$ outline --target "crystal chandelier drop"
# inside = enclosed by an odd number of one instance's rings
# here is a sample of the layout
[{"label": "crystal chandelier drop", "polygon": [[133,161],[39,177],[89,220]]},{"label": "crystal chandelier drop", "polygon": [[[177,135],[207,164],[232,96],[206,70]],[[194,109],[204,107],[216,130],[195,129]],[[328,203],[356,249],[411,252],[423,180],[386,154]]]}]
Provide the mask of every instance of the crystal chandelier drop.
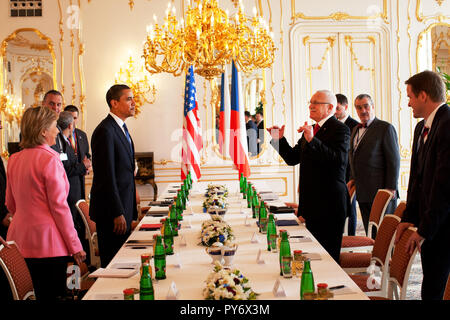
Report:
[{"label": "crystal chandelier drop", "polygon": [[243,72],[250,72],[256,69],[269,67],[273,64],[275,48],[273,35],[269,35],[268,25],[262,18],[257,16],[256,7],[253,18],[246,18],[242,4],[234,18],[229,18],[229,13],[218,7],[218,0],[193,0],[195,4],[188,6],[184,19],[177,20],[175,7],[169,5],[162,25],[158,25],[156,16],[154,16],[155,25],[147,26],[147,38],[144,44],[145,67],[152,74],[164,72],[178,76],[190,66],[194,66],[195,72],[206,79],[211,79],[223,74],[224,66],[234,60]]}]

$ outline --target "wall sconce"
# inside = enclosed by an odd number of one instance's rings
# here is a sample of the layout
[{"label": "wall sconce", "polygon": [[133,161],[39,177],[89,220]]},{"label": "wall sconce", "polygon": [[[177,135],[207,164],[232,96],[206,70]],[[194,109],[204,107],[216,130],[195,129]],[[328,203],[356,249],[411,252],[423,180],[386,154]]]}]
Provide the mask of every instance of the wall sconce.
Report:
[{"label": "wall sconce", "polygon": [[16,98],[15,96],[11,96],[6,92],[0,96],[0,109],[5,115],[7,122],[11,123],[15,120],[19,125],[25,110],[25,105],[22,103],[20,98]]},{"label": "wall sconce", "polygon": [[157,90],[154,84],[150,82],[148,76],[145,74],[143,65],[139,66],[130,56],[126,68],[120,67],[119,73],[116,73],[115,80],[115,84],[125,84],[129,86],[133,92],[134,97],[136,105],[135,119],[141,111],[141,107],[146,103],[153,104],[156,99]]}]

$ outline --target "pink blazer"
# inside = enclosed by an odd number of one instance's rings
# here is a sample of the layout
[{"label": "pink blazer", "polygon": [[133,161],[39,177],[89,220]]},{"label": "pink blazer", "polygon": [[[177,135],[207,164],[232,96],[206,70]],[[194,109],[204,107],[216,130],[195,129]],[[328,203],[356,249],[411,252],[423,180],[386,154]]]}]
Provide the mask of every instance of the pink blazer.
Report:
[{"label": "pink blazer", "polygon": [[66,174],[58,153],[46,145],[28,148],[12,155],[8,162],[7,175],[6,205],[13,218],[8,230],[7,240],[15,240],[22,255],[26,258],[41,258],[67,256],[78,252],[83,249],[75,229],[71,213],[67,203],[67,198],[69,190],[69,185]]}]

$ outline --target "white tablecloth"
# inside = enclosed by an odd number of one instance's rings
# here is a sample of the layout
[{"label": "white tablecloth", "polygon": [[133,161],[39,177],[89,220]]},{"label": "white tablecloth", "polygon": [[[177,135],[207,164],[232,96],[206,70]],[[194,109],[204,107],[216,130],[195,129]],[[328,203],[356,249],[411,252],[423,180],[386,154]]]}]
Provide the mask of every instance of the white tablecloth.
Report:
[{"label": "white tablecloth", "polygon": [[[230,206],[224,218],[232,227],[236,242],[239,246],[234,259],[234,267],[238,268],[250,281],[253,290],[261,295],[257,298],[262,300],[279,299],[298,300],[300,291],[300,278],[296,277],[287,279],[280,276],[278,253],[267,252],[266,234],[259,234],[255,219],[251,219],[251,209],[247,209],[245,200],[232,189],[228,197]],[[211,217],[202,211],[203,194],[205,189],[197,185],[197,192],[191,192],[190,203],[185,212],[179,236],[175,238],[174,255],[167,256],[166,280],[153,281],[155,292],[155,299],[166,299],[173,281],[179,292],[178,300],[203,300],[202,292],[207,277],[213,270],[210,257],[205,251],[205,247],[200,244],[200,231],[201,223]],[[315,283],[326,283],[330,286],[345,285],[347,294],[335,294],[334,300],[359,300],[368,298],[331,257],[304,226],[295,226],[277,227],[277,230],[286,229],[290,235],[302,235],[313,240],[308,242],[290,242],[291,250],[300,250],[320,256],[321,260],[311,260],[311,266],[314,277]],[[122,291],[126,288],[139,288],[139,272],[129,278],[99,278],[85,295],[84,300],[95,300],[122,299]],[[144,249],[134,249],[124,246],[119,251],[108,267],[118,263],[139,263],[141,254],[154,251],[152,247]],[[138,231],[139,225],[128,239],[150,239],[158,231]],[[278,279],[286,294],[285,298],[273,295],[273,286]],[[149,223],[158,223],[161,218],[157,217],[144,217],[140,224]],[[297,219],[293,214],[279,214],[278,219]],[[259,265],[256,260],[259,249],[263,250],[261,257],[265,263]],[[186,241],[186,246],[179,246],[182,235]],[[252,238],[256,233],[259,243],[252,243]],[[246,217],[250,225],[245,225]],[[167,193],[159,198],[166,197]]]}]

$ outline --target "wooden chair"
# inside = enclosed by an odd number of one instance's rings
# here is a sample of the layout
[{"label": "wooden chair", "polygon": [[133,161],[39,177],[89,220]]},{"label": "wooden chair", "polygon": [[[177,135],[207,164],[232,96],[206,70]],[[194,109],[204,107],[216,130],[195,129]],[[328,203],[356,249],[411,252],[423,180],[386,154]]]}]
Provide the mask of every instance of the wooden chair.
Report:
[{"label": "wooden chair", "polygon": [[341,252],[356,251],[366,251],[371,250],[373,246],[375,241],[372,237],[372,230],[373,226],[377,231],[382,220],[386,210],[389,203],[393,197],[393,193],[386,189],[379,189],[375,197],[372,205],[369,219],[368,232],[368,236],[343,236]]},{"label": "wooden chair", "polygon": [[449,275],[447,282],[443,298],[443,300],[450,300],[450,277]]},{"label": "wooden chair", "polygon": [[100,259],[98,247],[98,241],[95,222],[92,221],[89,216],[89,205],[84,199],[80,199],[76,204],[77,209],[82,217],[85,226],[86,234],[86,238],[89,242],[90,260],[90,265],[96,268],[100,268]]},{"label": "wooden chair", "polygon": [[[414,259],[418,251],[417,246],[411,255],[408,251],[407,243],[412,234],[417,230],[417,228],[409,227],[402,235],[399,241],[395,246],[389,269],[389,276],[387,293],[387,297],[382,295],[372,296],[369,298],[372,300],[405,300],[410,272]],[[421,245],[423,241],[419,244]]]},{"label": "wooden chair", "polygon": [[136,152],[135,157],[138,167],[137,173],[135,177],[135,181],[141,184],[148,184],[152,185],[154,193],[154,202],[157,199],[158,189],[157,185],[155,181],[154,162],[154,152]]},{"label": "wooden chair", "polygon": [[15,300],[36,300],[34,289],[31,276],[25,260],[14,241],[8,241],[9,249],[3,245],[0,245],[0,265],[4,271],[10,285],[14,301]]},{"label": "wooden chair", "polygon": [[[350,199],[350,203],[352,204],[355,199],[356,193],[356,187],[354,183],[351,183],[350,180],[347,184],[347,188],[349,193]],[[347,236],[348,234],[348,224],[349,218],[347,217],[345,221],[344,230],[344,234],[342,235]]]},{"label": "wooden chair", "polygon": [[340,265],[347,273],[367,272],[370,266],[380,268],[382,277],[381,278],[381,287],[377,288],[369,287],[368,284],[370,280],[370,274],[350,274],[350,278],[368,295],[378,295],[387,296],[387,281],[389,277],[389,265],[391,258],[394,245],[396,229],[401,220],[398,216],[392,215],[391,214],[385,216],[381,224],[375,240],[372,253],[360,252],[342,252],[340,258]]},{"label": "wooden chair", "polygon": [[401,218],[402,218],[404,210],[406,209],[406,201],[401,201],[398,205],[396,209],[393,214]]}]

